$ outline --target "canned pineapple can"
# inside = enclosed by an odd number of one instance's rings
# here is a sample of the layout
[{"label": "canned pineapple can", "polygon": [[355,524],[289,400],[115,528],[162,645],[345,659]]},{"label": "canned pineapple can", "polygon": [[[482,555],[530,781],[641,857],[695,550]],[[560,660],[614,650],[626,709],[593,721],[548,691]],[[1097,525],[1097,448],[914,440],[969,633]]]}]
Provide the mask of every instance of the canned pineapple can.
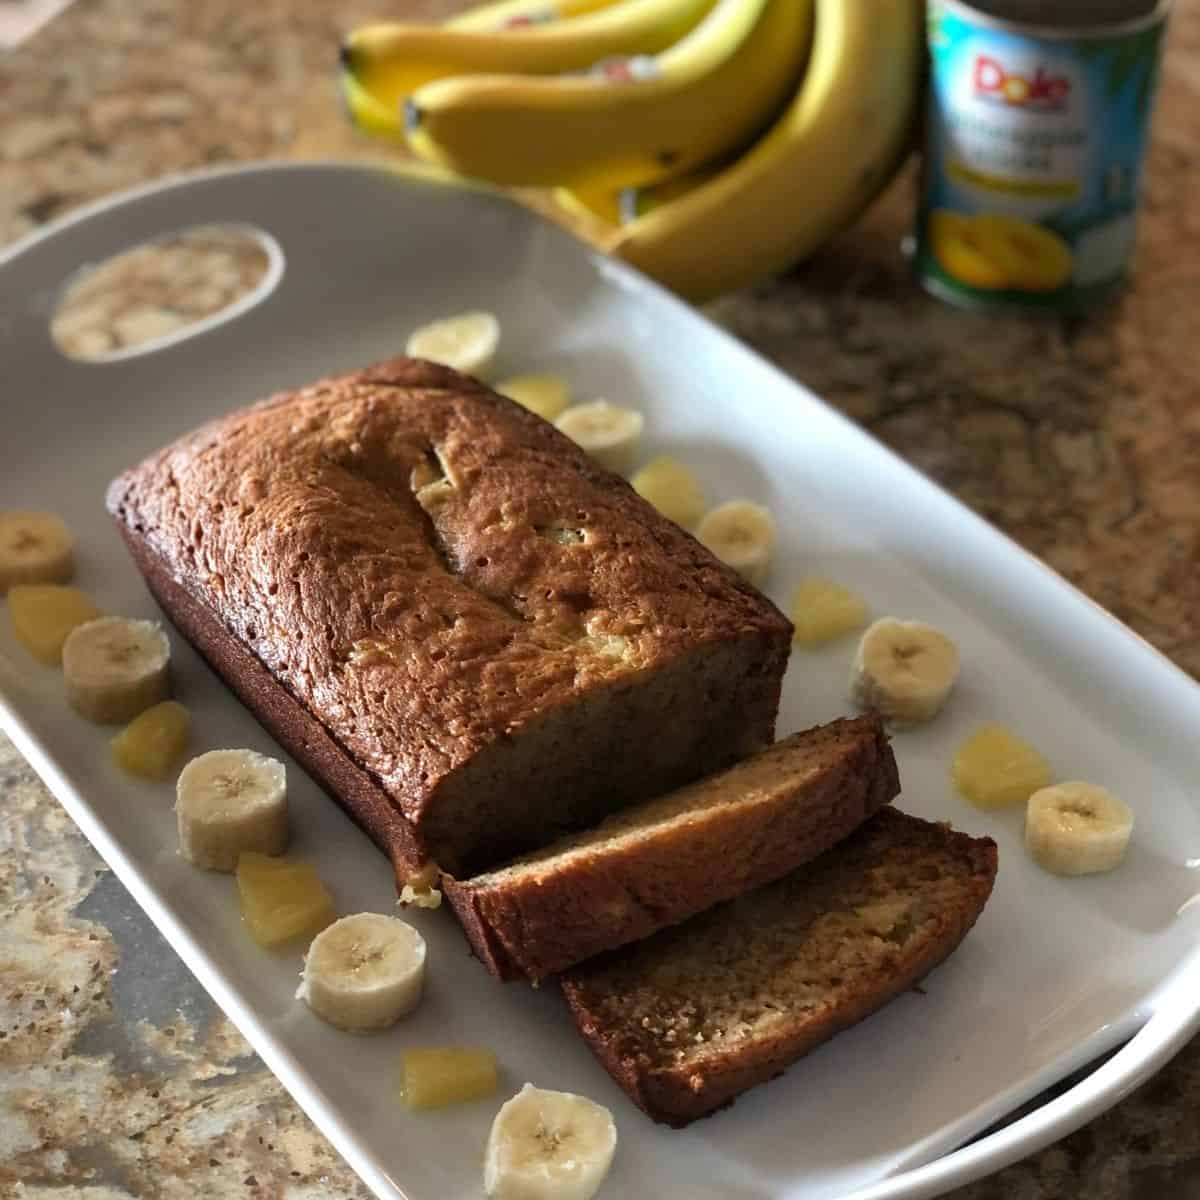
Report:
[{"label": "canned pineapple can", "polygon": [[[929,0],[928,39],[931,60],[926,139],[916,243],[916,267],[923,286],[943,298],[970,306],[1042,309],[1051,312],[1080,312],[1111,297],[1125,281],[1132,255],[1140,176],[1169,0],[1005,0],[985,0],[977,7],[954,0]],[[1021,22],[1027,13],[1037,24]]]}]

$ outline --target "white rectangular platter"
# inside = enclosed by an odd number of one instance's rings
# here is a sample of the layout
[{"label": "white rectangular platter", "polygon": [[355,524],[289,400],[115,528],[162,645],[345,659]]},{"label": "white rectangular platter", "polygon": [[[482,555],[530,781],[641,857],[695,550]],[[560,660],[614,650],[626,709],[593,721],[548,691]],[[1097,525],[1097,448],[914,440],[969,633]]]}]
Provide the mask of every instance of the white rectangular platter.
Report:
[{"label": "white rectangular platter", "polygon": [[[396,353],[415,324],[471,307],[496,310],[505,328],[498,371],[561,370],[584,398],[599,394],[646,411],[648,451],[672,453],[696,466],[714,500],[747,495],[774,510],[782,537],[767,591],[783,606],[802,574],[827,573],[866,597],[875,613],[923,618],[951,633],[963,649],[964,675],[948,709],[931,726],[895,737],[907,809],[998,840],[1001,866],[994,899],[962,949],[925,984],[724,1112],[677,1133],[653,1125],[622,1096],[576,1036],[555,990],[497,985],[470,957],[448,911],[414,914],[432,951],[428,993],[418,1013],[394,1031],[368,1039],[335,1033],[294,1000],[299,953],[263,953],[240,928],[232,878],[195,871],[177,856],[170,786],[132,782],[110,765],[106,731],[86,725],[66,709],[59,672],[33,663],[0,619],[0,722],[196,975],[369,1186],[382,1197],[459,1200],[481,1196],[481,1150],[499,1098],[428,1114],[408,1114],[395,1096],[399,1055],[405,1045],[482,1041],[501,1055],[504,1095],[526,1082],[584,1093],[614,1110],[621,1146],[603,1197],[819,1200],[931,1196],[1028,1152],[1094,1115],[1161,1064],[1197,1028],[1200,834],[1200,688],[1132,634],[820,401],[674,298],[505,199],[379,168],[278,165],[207,175],[134,193],[60,223],[0,258],[0,369],[3,375],[0,506],[57,510],[80,538],[78,582],[106,612],[154,616],[155,609],[102,508],[105,485],[116,472],[201,421],[273,391]],[[266,233],[274,264],[262,293],[231,317],[150,352],[102,364],[69,362],[52,346],[46,321],[63,283],[80,267],[147,238],[210,222],[245,223]],[[1024,734],[1049,757],[1058,776],[1103,782],[1134,805],[1138,822],[1129,859],[1114,875],[1067,881],[1043,874],[1022,851],[1020,812],[979,813],[954,793],[947,773],[954,747],[982,720],[995,718]],[[391,868],[327,796],[289,764],[297,852],[315,860],[344,912],[392,908]],[[182,639],[173,638],[177,694],[194,712],[195,750],[241,745],[280,751]],[[781,735],[843,713],[852,637],[819,652],[794,652],[778,724]],[[955,1149],[1061,1077],[1132,1037],[1130,1044],[1067,1093],[998,1133]]]}]

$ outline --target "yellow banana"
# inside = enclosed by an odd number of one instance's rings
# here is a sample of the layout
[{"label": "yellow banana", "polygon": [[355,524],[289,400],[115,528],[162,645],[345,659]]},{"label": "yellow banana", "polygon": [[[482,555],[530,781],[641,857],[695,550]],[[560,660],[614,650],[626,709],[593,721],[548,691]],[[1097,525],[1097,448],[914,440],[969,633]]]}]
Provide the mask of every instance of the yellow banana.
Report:
[{"label": "yellow banana", "polygon": [[588,187],[555,189],[555,200],[572,215],[598,219],[612,226],[623,225],[683,196],[713,179],[730,164],[727,158],[705,165],[691,172],[648,187],[613,190],[605,188]]},{"label": "yellow banana", "polygon": [[621,4],[574,18],[491,32],[445,28],[427,24],[380,23],[359,27],[344,40],[341,52],[342,68],[377,106],[371,110],[387,114],[394,132],[402,131],[404,101],[418,88],[437,79],[470,74],[504,73],[541,75],[585,70],[600,60],[617,55],[657,54],[673,45],[701,21],[717,0],[627,0]]},{"label": "yellow banana", "polygon": [[606,188],[643,185],[687,172],[741,144],[768,122],[793,89],[808,51],[813,0],[720,0],[709,14],[681,41],[660,55],[604,64],[587,76],[551,79],[501,75],[441,79],[418,90],[409,102],[409,146],[424,159],[498,184]]},{"label": "yellow banana", "polygon": [[711,181],[613,232],[601,242],[602,248],[630,262],[693,301],[702,301],[801,259],[859,214],[888,182],[907,151],[918,106],[921,71],[922,6],[915,0],[817,0],[814,40],[808,70],[789,109],[748,153]]},{"label": "yellow banana", "polygon": [[498,0],[466,11],[445,22],[445,27],[454,29],[492,31],[508,28],[521,28],[584,15],[611,7],[622,0]]},{"label": "yellow banana", "polygon": [[348,115],[352,124],[363,133],[404,143],[403,128],[393,111],[375,99],[373,95],[365,89],[351,72],[343,70],[339,73],[338,85]]},{"label": "yellow banana", "polygon": [[608,226],[620,226],[626,220],[625,205],[630,189],[615,190],[605,187],[555,188],[554,196],[559,205],[573,216],[587,220],[598,219]]}]

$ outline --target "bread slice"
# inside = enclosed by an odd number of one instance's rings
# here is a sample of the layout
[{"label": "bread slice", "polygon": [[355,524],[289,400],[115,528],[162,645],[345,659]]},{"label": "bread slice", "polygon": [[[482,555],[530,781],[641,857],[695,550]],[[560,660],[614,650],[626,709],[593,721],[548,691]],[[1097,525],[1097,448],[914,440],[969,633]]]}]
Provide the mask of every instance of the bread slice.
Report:
[{"label": "bread slice", "polygon": [[444,879],[443,889],[459,918],[477,955],[497,977],[540,979],[605,951],[639,939],[788,873],[842,839],[900,791],[895,759],[877,717],[839,720],[792,736],[714,776],[619,813],[586,832],[565,837],[506,866],[466,880]]},{"label": "bread slice", "polygon": [[633,1101],[656,1121],[680,1128],[726,1104],[748,1089],[776,1076],[813,1048],[875,1011],[914,984],[955,949],[981,913],[993,886],[997,863],[996,845],[887,808],[820,858],[783,879],[635,945],[583,965],[564,975],[561,984],[572,1015],[596,1056]]}]

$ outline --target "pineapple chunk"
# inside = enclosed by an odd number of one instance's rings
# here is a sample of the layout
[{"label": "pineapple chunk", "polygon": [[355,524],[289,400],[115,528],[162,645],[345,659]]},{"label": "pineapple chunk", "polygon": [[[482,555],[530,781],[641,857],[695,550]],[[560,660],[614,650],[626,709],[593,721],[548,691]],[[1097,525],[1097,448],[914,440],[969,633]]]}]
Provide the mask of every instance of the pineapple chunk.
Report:
[{"label": "pineapple chunk", "polygon": [[112,740],[112,752],[117,765],[130,774],[158,780],[167,776],[186,746],[190,729],[190,715],[188,709],[177,701],[169,700],[155,705],[141,713]]},{"label": "pineapple chunk", "polygon": [[692,528],[701,520],[707,508],[707,502],[699,481],[693,471],[681,462],[668,456],[657,456],[641,468],[630,480],[635,490],[664,516],[685,528]]},{"label": "pineapple chunk", "polygon": [[243,919],[250,934],[260,946],[275,947],[304,936],[312,937],[335,919],[333,899],[312,865],[248,851],[239,855],[236,874]]},{"label": "pineapple chunk", "polygon": [[532,374],[513,377],[497,385],[496,390],[546,420],[553,422],[570,405],[571,395],[568,381],[559,376],[547,374],[540,375]]},{"label": "pineapple chunk", "polygon": [[27,651],[46,665],[61,665],[62,646],[73,629],[102,615],[81,590],[74,587],[46,584],[15,585],[8,590],[7,598],[16,638]]},{"label": "pineapple chunk", "polygon": [[413,1110],[436,1108],[485,1097],[495,1092],[498,1085],[498,1067],[496,1055],[484,1047],[465,1047],[410,1048],[404,1052],[402,1060],[401,1092],[405,1105]]},{"label": "pineapple chunk", "polygon": [[820,646],[860,627],[866,622],[868,613],[866,604],[852,592],[834,581],[813,575],[801,581],[793,597],[791,616],[794,627],[793,643],[806,647]]},{"label": "pineapple chunk", "polygon": [[959,748],[953,760],[952,778],[959,791],[976,806],[987,809],[1004,807],[1026,802],[1032,793],[1052,783],[1052,773],[1049,763],[1031,746],[998,722],[990,722],[979,727]]}]

